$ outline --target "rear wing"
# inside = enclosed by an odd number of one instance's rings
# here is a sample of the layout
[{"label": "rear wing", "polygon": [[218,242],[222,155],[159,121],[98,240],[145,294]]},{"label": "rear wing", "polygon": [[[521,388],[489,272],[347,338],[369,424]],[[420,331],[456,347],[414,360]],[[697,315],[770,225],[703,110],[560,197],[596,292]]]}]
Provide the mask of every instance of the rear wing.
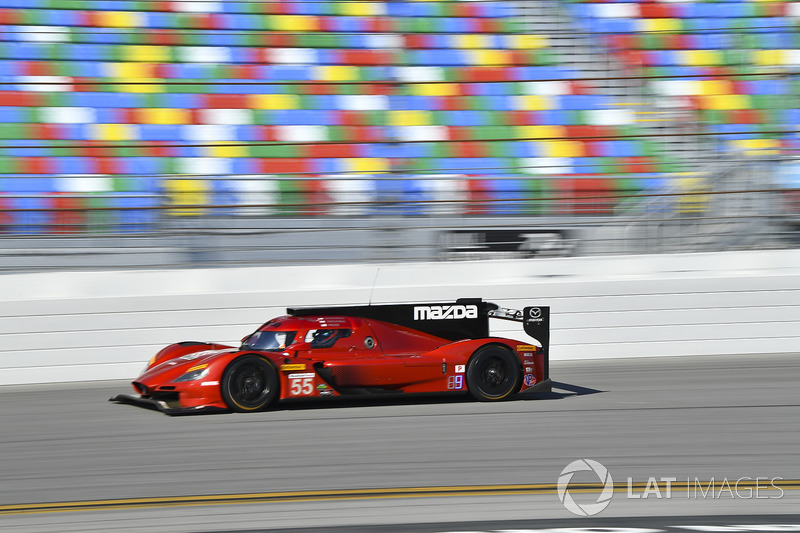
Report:
[{"label": "rear wing", "polygon": [[489,310],[487,315],[491,318],[521,322],[524,330],[527,334],[537,340],[541,345],[541,351],[543,355],[544,367],[544,379],[549,379],[549,355],[550,333],[550,306],[529,307],[525,307],[522,311],[495,306],[495,309]]}]

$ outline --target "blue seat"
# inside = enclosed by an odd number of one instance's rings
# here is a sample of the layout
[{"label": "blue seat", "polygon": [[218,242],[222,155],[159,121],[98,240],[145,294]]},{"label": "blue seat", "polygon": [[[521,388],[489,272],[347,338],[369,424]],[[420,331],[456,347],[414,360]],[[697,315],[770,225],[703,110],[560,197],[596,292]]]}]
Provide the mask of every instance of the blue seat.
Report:
[{"label": "blue seat", "polygon": [[227,216],[232,215],[235,211],[234,206],[239,203],[239,192],[233,182],[216,176],[213,177],[209,176],[208,180],[211,184],[210,199],[209,206],[231,206],[229,207],[218,207],[210,210],[210,214],[216,216]]},{"label": "blue seat", "polygon": [[537,142],[522,141],[520,142],[513,142],[508,145],[511,147],[513,157],[521,158],[534,157],[544,157],[544,151]]},{"label": "blue seat", "polygon": [[443,111],[439,114],[444,118],[443,123],[448,126],[471,127],[481,126],[485,125],[480,112],[478,111],[465,110],[467,111]]},{"label": "blue seat", "polygon": [[94,165],[91,158],[83,157],[55,157],[53,160],[56,166],[56,173],[61,174],[89,174],[93,172]]},{"label": "blue seat", "polygon": [[4,150],[6,156],[13,157],[45,157],[49,155],[49,148],[42,146],[36,146],[38,141],[20,140],[9,140],[5,142],[9,147]]},{"label": "blue seat", "polygon": [[259,15],[236,13],[226,14],[219,15],[224,29],[233,30],[258,30],[263,29],[261,18]]},{"label": "blue seat", "polygon": [[17,176],[11,177],[7,176],[2,178],[0,189],[2,192],[11,193],[49,194],[55,190],[55,183],[53,178],[49,176],[27,175],[29,176]]},{"label": "blue seat", "polygon": [[[195,94],[177,93],[167,93],[158,95],[164,109],[165,108],[192,109],[202,107],[200,100],[200,96]],[[176,73],[176,77],[181,78],[182,76]]]},{"label": "blue seat", "polygon": [[235,2],[221,2],[217,5],[220,5],[224,13],[246,13],[249,8],[249,5],[245,3]]},{"label": "blue seat", "polygon": [[271,65],[265,68],[265,75],[263,79],[277,81],[283,80],[294,81],[309,81],[317,78],[313,70],[313,66],[297,65]]},{"label": "blue seat", "polygon": [[119,159],[123,174],[139,176],[157,175],[164,172],[164,158],[156,157],[121,157]]},{"label": "blue seat", "polygon": [[790,88],[787,83],[783,80],[757,79],[759,80],[746,80],[741,83],[748,89],[744,92],[747,94],[760,95],[770,95],[774,96],[781,95],[790,94]]},{"label": "blue seat", "polygon": [[524,201],[528,195],[526,183],[529,180],[505,175],[498,175],[487,181],[489,197],[493,201],[487,204],[489,210],[489,214],[500,215],[514,215],[519,214],[526,208],[526,202]]},{"label": "blue seat", "polygon": [[[201,65],[194,63],[176,63],[173,65],[175,74],[178,78],[191,79],[203,78],[205,73],[205,68]],[[161,96],[167,96],[166,94]]]},{"label": "blue seat", "polygon": [[794,108],[796,109],[788,109],[784,111],[783,118],[783,122],[787,124],[791,124],[793,125],[800,124],[800,109]]},{"label": "blue seat", "polygon": [[582,174],[600,174],[600,168],[597,161],[595,157],[580,157],[578,158],[574,158],[574,166],[577,173]]},{"label": "blue seat", "polygon": [[363,19],[359,17],[349,16],[341,16],[337,17],[332,17],[330,19],[333,23],[333,31],[340,32],[362,33],[368,30],[367,25]]},{"label": "blue seat", "polygon": [[260,141],[261,137],[258,126],[246,125],[237,125],[233,126],[229,126],[233,129],[235,141]]},{"label": "blue seat", "polygon": [[257,174],[261,173],[260,166],[255,158],[231,158],[231,173],[237,175],[248,175]]},{"label": "blue seat", "polygon": [[569,112],[559,109],[539,111],[543,124],[548,125],[571,125],[572,118]]},{"label": "blue seat", "polygon": [[485,97],[488,101],[487,107],[490,111],[488,112],[503,111],[511,111],[517,109],[517,104],[513,97],[502,95],[492,95]]},{"label": "blue seat", "polygon": [[403,204],[406,199],[406,187],[404,183],[408,176],[392,175],[379,175],[374,177],[375,199],[376,203],[370,210],[372,214],[381,215],[407,215],[406,208]]},{"label": "blue seat", "polygon": [[29,122],[28,115],[28,109],[24,107],[14,106],[0,106],[0,122],[5,123],[16,123]]},{"label": "blue seat", "polygon": [[436,6],[432,6],[425,2],[408,2],[408,11],[402,16],[419,17],[423,17],[423,18],[436,16],[437,14],[435,10]]},{"label": "blue seat", "polygon": [[144,12],[140,14],[146,16],[146,24],[142,27],[151,28],[174,28],[175,26],[173,13],[152,11],[150,12]]},{"label": "blue seat", "polygon": [[314,158],[309,161],[312,166],[312,172],[316,174],[335,174],[345,172],[344,164],[344,160],[339,158]]},{"label": "blue seat", "polygon": [[181,127],[169,124],[142,124],[139,128],[139,138],[144,141],[176,141],[181,139]]},{"label": "blue seat", "polygon": [[154,208],[160,206],[160,198],[156,195],[141,193],[116,193],[110,196],[109,204],[116,209],[117,219],[117,230],[126,233],[146,232],[153,229],[159,218],[159,210]]},{"label": "blue seat", "polygon": [[9,208],[6,213],[10,221],[7,231],[13,234],[44,234],[49,233],[49,226],[52,221],[52,210],[53,206],[52,199],[46,196],[37,196],[15,197],[6,197],[6,202]]},{"label": "blue seat", "polygon": [[465,18],[450,17],[448,18],[437,18],[438,31],[446,33],[475,33],[475,29],[473,27],[471,19]]},{"label": "blue seat", "polygon": [[0,7],[5,8],[24,9],[28,9],[47,8],[49,3],[48,0],[3,0],[0,3]]},{"label": "blue seat", "polygon": [[508,2],[483,2],[475,5],[480,9],[479,16],[481,17],[496,18],[503,18],[523,15],[525,13],[520,11],[516,3]]}]

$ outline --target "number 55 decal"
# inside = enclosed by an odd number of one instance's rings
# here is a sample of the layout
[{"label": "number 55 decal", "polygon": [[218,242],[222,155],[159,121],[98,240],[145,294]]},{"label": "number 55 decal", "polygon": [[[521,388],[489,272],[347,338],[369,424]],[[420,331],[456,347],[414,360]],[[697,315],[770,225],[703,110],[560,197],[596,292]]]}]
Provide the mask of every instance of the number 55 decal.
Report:
[{"label": "number 55 decal", "polygon": [[300,374],[290,374],[288,377],[290,381],[290,394],[293,396],[304,396],[311,395],[314,391],[313,385],[315,374],[313,373],[304,373]]}]

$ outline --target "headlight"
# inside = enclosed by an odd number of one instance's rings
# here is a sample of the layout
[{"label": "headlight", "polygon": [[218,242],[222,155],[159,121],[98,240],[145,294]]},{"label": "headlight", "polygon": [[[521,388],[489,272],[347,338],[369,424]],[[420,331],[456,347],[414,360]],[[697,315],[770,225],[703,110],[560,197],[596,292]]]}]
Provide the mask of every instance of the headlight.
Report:
[{"label": "headlight", "polygon": [[181,376],[172,382],[181,382],[198,380],[203,378],[209,373],[208,364],[203,364],[192,367],[188,370]]},{"label": "headlight", "polygon": [[153,356],[148,362],[145,367],[140,374],[142,374],[146,372],[152,367],[156,360],[156,356]]}]

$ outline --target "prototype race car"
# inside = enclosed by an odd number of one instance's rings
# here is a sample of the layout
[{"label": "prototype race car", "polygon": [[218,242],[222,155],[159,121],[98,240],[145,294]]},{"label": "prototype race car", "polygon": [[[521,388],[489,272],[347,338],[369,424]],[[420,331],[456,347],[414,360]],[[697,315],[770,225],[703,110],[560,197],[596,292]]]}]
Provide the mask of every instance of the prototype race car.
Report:
[{"label": "prototype race car", "polygon": [[[549,391],[549,307],[527,307],[522,311],[502,308],[480,299],[460,299],[455,302],[437,303],[287,309],[287,314],[270,320],[244,339],[239,347],[207,342],[182,342],[165,347],[150,360],[143,374],[132,383],[139,395],[118,395],[110,401],[150,406],[169,414],[214,410],[247,412],[263,410],[277,401],[306,398],[328,398],[340,396],[427,393],[467,393],[482,401],[502,400],[520,391]],[[537,344],[489,336],[489,317],[521,322],[526,333],[537,340]]]}]

